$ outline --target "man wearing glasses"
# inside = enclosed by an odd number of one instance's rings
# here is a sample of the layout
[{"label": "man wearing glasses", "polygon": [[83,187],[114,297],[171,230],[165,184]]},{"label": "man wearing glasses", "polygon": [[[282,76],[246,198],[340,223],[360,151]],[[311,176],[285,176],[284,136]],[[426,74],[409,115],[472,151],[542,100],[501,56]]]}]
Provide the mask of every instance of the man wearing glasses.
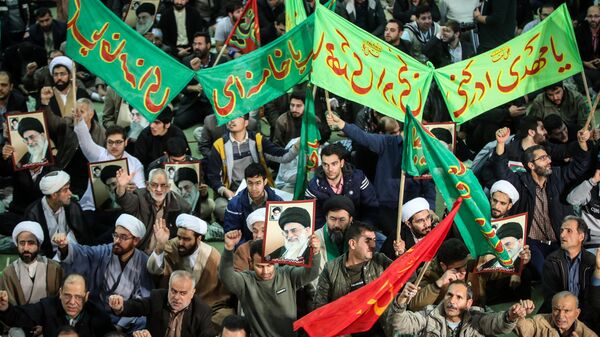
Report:
[{"label": "man wearing glasses", "polygon": [[145,188],[139,188],[132,191],[128,186],[135,175],[128,174],[123,170],[117,171],[117,186],[116,190],[117,200],[123,211],[136,217],[145,225],[146,233],[141,239],[138,248],[149,254],[156,248],[156,241],[153,235],[154,224],[158,221],[164,220],[166,225],[170,232],[170,238],[175,237],[177,232],[176,221],[177,216],[182,213],[191,213],[191,207],[181,196],[171,191],[166,172],[163,168],[157,168],[150,171],[148,177]]},{"label": "man wearing glasses", "polygon": [[534,145],[525,150],[522,163],[527,171],[515,173],[508,168],[505,152],[505,144],[510,135],[510,131],[507,127],[496,131],[497,149],[490,159],[494,163],[495,177],[505,179],[515,187],[521,197],[511,210],[511,214],[528,212],[528,230],[527,239],[531,252],[531,263],[538,275],[542,275],[542,269],[545,257],[559,248],[560,226],[565,216],[573,214],[573,207],[559,197],[565,193],[565,189],[577,179],[584,175],[589,166],[590,158],[590,153],[587,142],[590,136],[590,131],[582,129],[577,134],[578,146],[573,147],[572,159],[568,166],[553,167],[551,158],[543,145]]},{"label": "man wearing glasses", "polygon": [[402,221],[404,225],[401,228],[401,236],[405,243],[405,248],[409,249],[421,240],[427,234],[433,229],[433,219],[429,203],[425,198],[419,197],[406,202],[403,206],[402,211]]},{"label": "man wearing glasses", "polygon": [[[122,214],[116,222],[113,234],[113,243],[96,246],[87,246],[68,241],[64,233],[57,234],[51,239],[59,248],[61,263],[67,273],[77,272],[83,275],[89,281],[90,300],[99,306],[103,307],[107,313],[112,313],[107,304],[109,295],[118,294],[127,299],[148,297],[153,286],[152,279],[146,268],[148,256],[136,248],[146,233],[146,228],[141,221],[129,214]],[[145,327],[145,317],[118,317],[111,314],[112,322],[125,331],[134,331]]]}]

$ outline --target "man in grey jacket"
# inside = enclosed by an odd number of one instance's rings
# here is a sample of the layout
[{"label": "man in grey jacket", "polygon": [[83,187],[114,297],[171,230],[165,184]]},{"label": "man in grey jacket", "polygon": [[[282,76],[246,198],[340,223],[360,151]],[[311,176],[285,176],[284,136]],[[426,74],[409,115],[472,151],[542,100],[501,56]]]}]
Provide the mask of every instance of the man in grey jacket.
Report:
[{"label": "man in grey jacket", "polygon": [[424,337],[430,336],[449,337],[457,336],[468,337],[482,337],[489,335],[507,334],[515,328],[517,320],[525,317],[527,310],[531,305],[530,300],[523,301],[512,306],[506,311],[495,313],[484,313],[480,308],[472,307],[472,292],[468,285],[462,280],[456,280],[451,283],[443,300],[439,305],[426,307],[424,311],[414,312],[406,310],[407,303],[417,292],[418,288],[413,283],[407,283],[404,289],[396,300],[388,316],[388,324],[394,333],[407,334],[417,334]]}]

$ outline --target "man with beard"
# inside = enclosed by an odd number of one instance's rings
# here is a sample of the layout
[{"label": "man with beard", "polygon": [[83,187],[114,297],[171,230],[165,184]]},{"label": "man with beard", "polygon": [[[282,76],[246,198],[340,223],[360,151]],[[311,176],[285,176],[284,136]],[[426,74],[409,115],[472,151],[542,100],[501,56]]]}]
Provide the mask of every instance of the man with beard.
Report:
[{"label": "man with beard", "polygon": [[431,42],[423,52],[427,55],[428,59],[433,63],[435,67],[441,67],[465,60],[475,55],[475,51],[470,43],[460,39],[460,25],[458,22],[451,20],[447,20],[441,30],[441,36],[437,37],[433,37]]},{"label": "man with beard", "polygon": [[154,23],[154,16],[156,11],[156,7],[153,3],[145,2],[140,5],[135,11],[136,15],[136,31],[142,35],[146,34],[152,27]]},{"label": "man with beard", "polygon": [[53,94],[49,101],[48,105],[54,114],[61,117],[72,116],[75,110],[73,94],[77,99],[82,98],[90,98],[86,90],[78,87],[75,93],[73,92],[72,83],[73,60],[65,56],[58,56],[53,58],[49,65],[50,74],[52,75],[54,85],[52,89],[53,90]]},{"label": "man with beard", "polygon": [[[168,139],[166,143],[166,150],[163,155],[159,157],[155,160],[150,163],[145,169],[147,173],[153,169],[158,168],[164,167],[166,163],[170,163],[193,162],[200,160],[188,154],[187,154],[189,150],[187,141],[179,137]],[[171,167],[170,166],[168,174],[170,178],[174,177],[175,168]],[[173,172],[169,171],[173,168]]]},{"label": "man with beard", "polygon": [[180,59],[190,54],[193,37],[196,32],[207,31],[208,25],[193,6],[189,5],[189,0],[174,0],[172,4],[165,6],[162,12],[160,22],[160,27],[163,33],[164,39],[164,44],[168,45],[174,51],[176,56]]},{"label": "man with beard", "polygon": [[131,191],[128,187],[132,177],[123,170],[117,171],[117,189],[116,187],[117,200],[124,212],[131,214],[142,221],[146,229],[146,234],[141,238],[138,248],[149,254],[155,247],[156,243],[156,239],[153,235],[153,226],[160,219],[164,219],[166,225],[169,229],[173,238],[176,235],[177,229],[175,225],[177,216],[182,213],[189,213],[191,209],[190,205],[178,195],[170,190],[170,186],[167,178],[167,174],[164,169],[159,168],[150,171],[145,188],[141,188]]},{"label": "man with beard", "polygon": [[400,22],[394,19],[389,19],[385,27],[384,34],[384,40],[388,43],[400,50],[408,54],[409,52],[407,47],[402,39],[400,38],[402,33],[402,26]]},{"label": "man with beard", "polygon": [[[317,293],[315,295],[314,304],[316,308],[323,306],[336,300],[341,297],[370,283],[380,276],[384,271],[392,262],[385,254],[381,253],[375,252],[375,246],[376,240],[375,229],[373,226],[356,221],[354,221],[347,230],[345,234],[348,251],[333,260],[328,261],[318,279]],[[368,331],[363,334],[352,334],[356,336],[385,336],[383,329],[383,319],[380,324],[376,324]],[[386,317],[385,313],[382,317]]]},{"label": "man with beard", "polygon": [[30,42],[41,47],[45,48],[47,53],[49,53],[53,50],[59,50],[61,45],[66,39],[67,28],[65,22],[58,21],[53,19],[51,11],[47,8],[42,7],[37,9],[35,12],[36,23],[30,26],[25,36]]},{"label": "man with beard", "polygon": [[177,237],[169,240],[170,233],[163,220],[154,225],[154,235],[157,241],[156,247],[148,259],[147,268],[151,274],[161,276],[159,287],[167,288],[169,276],[173,271],[182,270],[190,272],[196,285],[195,293],[212,308],[212,321],[216,331],[220,330],[223,319],[229,315],[234,314],[234,310],[229,306],[230,294],[217,277],[221,254],[214,248],[202,241],[203,237],[207,232],[208,223],[196,217],[188,214],[181,214],[176,218]]},{"label": "man with beard", "polygon": [[[67,273],[79,273],[88,279],[88,288],[90,292],[90,300],[97,305],[104,308],[107,313],[112,314],[107,304],[109,295],[118,294],[128,299],[147,297],[153,287],[152,279],[146,268],[148,257],[141,251],[136,248],[146,233],[145,225],[139,220],[128,214],[123,214],[116,220],[113,236],[113,243],[96,246],[85,246],[69,241],[64,234],[56,234],[52,239],[59,249],[62,266]],[[145,317],[132,317],[122,318],[111,314],[112,322],[118,327],[127,331],[139,330],[145,326]]]},{"label": "man with beard", "polygon": [[[0,71],[0,144],[4,144],[4,133],[3,131],[6,126],[6,113],[15,112],[23,112],[27,111],[26,100],[24,96],[17,90],[13,90],[13,84],[10,74],[4,71]],[[11,120],[11,130],[16,131],[18,127],[15,127],[14,121],[16,120],[18,126],[18,119],[15,118]]]},{"label": "man with beard", "polygon": [[115,192],[117,184],[116,173],[122,167],[117,165],[107,165],[102,168],[99,178],[108,190],[109,198],[102,204],[101,209],[104,210],[116,209],[120,207],[119,206],[116,200],[116,192]]},{"label": "man with beard", "polygon": [[[207,115],[212,114],[212,107],[200,83],[194,77],[182,92],[183,96],[175,115],[174,122],[180,128],[185,129],[202,122]],[[193,35],[192,50],[191,54],[182,59],[182,63],[188,66],[195,71],[212,67],[216,65],[215,62],[217,58],[216,54],[210,52],[211,46],[211,39],[208,31],[198,31]],[[219,60],[219,64],[224,63],[229,58],[223,57]]]},{"label": "man with beard", "polygon": [[[219,50],[224,47],[224,44],[230,34],[231,30],[242,14],[244,9],[244,6],[241,1],[237,0],[229,0],[225,5],[225,11],[228,16],[220,20],[216,23],[215,32],[215,39],[216,49]],[[236,48],[228,47],[227,53],[231,56],[240,53]]]},{"label": "man with beard", "polygon": [[406,225],[401,227],[401,236],[405,243],[407,249],[409,249],[421,240],[427,234],[433,229],[432,224],[433,222],[432,211],[428,202],[425,198],[419,197],[406,202],[403,206],[402,211],[402,222]]},{"label": "man with beard", "polygon": [[246,219],[247,228],[252,232],[252,240],[247,241],[239,245],[235,251],[233,263],[235,272],[239,272],[247,270],[251,270],[251,266],[252,258],[250,254],[250,247],[253,241],[259,240],[264,238],[265,229],[266,211],[266,207],[261,207],[250,213]]},{"label": "man with beard", "polygon": [[211,309],[195,292],[196,285],[192,274],[183,270],[176,270],[170,276],[167,289],[156,289],[151,291],[150,296],[139,299],[131,299],[126,301],[118,294],[110,296],[108,304],[115,314],[123,316],[147,316],[146,330],[135,332],[133,336],[138,337],[162,336],[169,337],[212,337],[217,334],[210,321]]},{"label": "man with beard", "polygon": [[18,132],[25,143],[28,151],[24,156],[20,158],[17,164],[17,167],[29,167],[41,164],[47,163],[50,157],[49,144],[44,127],[38,119],[31,117],[25,117],[20,120],[18,128]]},{"label": "man with beard", "polygon": [[351,200],[345,196],[333,196],[325,202],[323,209],[326,215],[326,222],[323,227],[315,231],[315,235],[319,238],[321,249],[321,265],[323,269],[325,264],[341,255],[347,251],[347,243],[344,242],[344,235],[348,227],[353,221],[353,216],[355,212],[355,207]]},{"label": "man with beard", "polygon": [[[90,243],[93,239],[93,235],[90,231],[83,217],[81,208],[77,202],[71,200],[72,194],[70,187],[70,177],[65,171],[52,171],[43,176],[39,183],[39,188],[44,196],[40,199],[34,202],[25,210],[23,220],[29,220],[37,222],[42,226],[44,233],[44,237],[50,238],[58,233],[62,233],[74,242],[86,244]],[[43,254],[48,257],[53,257],[56,247],[54,243],[48,240],[41,243],[41,250]]]},{"label": "man with beard", "polygon": [[387,322],[394,334],[404,334],[428,337],[437,336],[458,336],[473,337],[490,335],[494,336],[510,333],[515,327],[518,319],[525,317],[533,303],[529,300],[514,304],[506,311],[494,313],[484,313],[481,308],[472,308],[473,302],[473,292],[468,284],[461,280],[451,282],[442,302],[436,306],[428,306],[425,311],[415,312],[407,310],[407,304],[411,298],[417,294],[417,287],[409,282],[393,304]]},{"label": "man with beard", "polygon": [[515,187],[511,183],[506,180],[498,180],[491,186],[490,191],[491,215],[492,219],[500,219],[505,217],[513,206],[513,205],[517,203],[519,199],[519,194]]},{"label": "man with beard", "polygon": [[[195,170],[187,167],[183,167],[176,171],[176,175],[174,181],[181,194],[181,196],[187,203],[191,205],[192,213],[193,214],[206,221],[210,221],[215,207],[214,201],[208,196],[208,186],[203,183],[199,183],[198,179],[198,175]],[[221,233],[220,238],[223,235],[221,226],[215,224],[215,226],[209,225],[209,235],[212,235],[216,230]]]},{"label": "man with beard", "polygon": [[[272,139],[275,144],[284,147],[294,138],[300,137],[300,133],[302,124],[302,119],[305,109],[305,88],[301,86],[294,88],[290,96],[289,111],[279,116],[276,122]],[[321,139],[328,140],[331,133],[330,127],[320,121],[319,117],[316,117],[316,121],[320,131]]]},{"label": "man with beard", "polygon": [[589,113],[589,109],[583,95],[577,91],[566,86],[560,81],[544,88],[544,92],[539,94],[533,101],[528,114],[543,119],[549,115],[554,114],[559,115],[566,124],[569,129],[581,129],[585,124]]},{"label": "man with beard", "polygon": [[597,45],[597,42],[600,37],[600,7],[596,5],[588,7],[585,20],[576,27],[575,34],[580,55],[583,62],[585,74],[587,78],[588,84],[594,91],[598,92],[600,89],[600,49]]},{"label": "man with beard", "polygon": [[433,38],[440,35],[441,27],[437,23],[432,21],[432,16],[430,7],[427,5],[419,5],[415,11],[416,20],[412,22],[405,24],[401,39],[404,40],[407,45],[411,55],[419,61],[423,63],[428,62],[428,57],[423,52],[423,50],[429,48],[428,44],[433,42]]},{"label": "man with beard", "polygon": [[558,197],[567,191],[564,190],[577,179],[585,173],[589,166],[590,156],[587,142],[590,136],[590,132],[582,129],[577,134],[578,147],[573,152],[573,158],[567,167],[551,167],[552,160],[542,145],[534,145],[525,150],[522,163],[528,171],[515,173],[509,169],[505,152],[505,144],[510,135],[510,131],[507,127],[496,131],[496,150],[490,159],[494,166],[496,177],[503,177],[513,185],[522,197],[518,203],[513,206],[513,214],[525,212],[529,213],[528,222],[528,241],[532,254],[531,263],[540,276],[545,257],[558,248],[558,241],[562,219],[566,216],[573,213],[573,207]]},{"label": "man with beard", "polygon": [[293,322],[298,318],[296,291],[317,278],[320,265],[320,259],[318,255],[320,251],[320,243],[315,234],[311,236],[309,245],[314,252],[315,257],[311,267],[302,267],[275,265],[263,260],[263,240],[256,240],[251,243],[250,252],[252,269],[248,271],[235,272],[233,266],[233,250],[242,237],[241,231],[235,230],[225,234],[224,248],[219,269],[219,278],[232,293],[238,297],[243,311],[250,323],[253,335],[260,336],[295,336],[293,329]]},{"label": "man with beard", "polygon": [[282,259],[305,264],[309,262],[310,255],[309,240],[312,230],[312,223],[310,215],[306,209],[299,207],[286,207],[280,217],[278,223],[282,230],[285,241],[284,245],[269,254],[265,256],[265,260],[269,261],[273,259]]},{"label": "man with beard", "polygon": [[[496,234],[502,245],[513,262],[514,271],[519,272],[521,267],[521,259],[519,255],[524,250],[523,240],[524,230],[520,224],[516,222],[509,222],[501,225],[499,229],[496,230]],[[493,258],[478,267],[478,270],[493,268],[506,270],[506,268],[501,265],[497,258]]]}]

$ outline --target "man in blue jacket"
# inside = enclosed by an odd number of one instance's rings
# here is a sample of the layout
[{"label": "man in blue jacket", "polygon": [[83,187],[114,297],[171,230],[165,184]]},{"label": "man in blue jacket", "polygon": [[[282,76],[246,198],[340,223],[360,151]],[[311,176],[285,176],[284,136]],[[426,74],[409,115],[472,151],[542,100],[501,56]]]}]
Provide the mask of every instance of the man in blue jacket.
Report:
[{"label": "man in blue jacket", "polygon": [[256,163],[252,163],[245,169],[244,174],[247,186],[246,188],[232,198],[229,202],[226,209],[224,217],[224,229],[225,233],[235,230],[242,230],[242,236],[241,243],[252,240],[252,233],[246,225],[246,219],[253,211],[259,208],[265,207],[267,201],[283,201],[268,185],[267,175],[265,170],[261,164]]}]

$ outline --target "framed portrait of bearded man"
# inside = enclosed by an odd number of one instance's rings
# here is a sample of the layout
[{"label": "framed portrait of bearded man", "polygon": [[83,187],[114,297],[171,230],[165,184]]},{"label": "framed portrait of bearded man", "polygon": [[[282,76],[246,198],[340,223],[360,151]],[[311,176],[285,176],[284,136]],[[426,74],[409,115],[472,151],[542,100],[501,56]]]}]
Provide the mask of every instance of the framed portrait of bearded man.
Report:
[{"label": "framed portrait of bearded man", "polygon": [[9,142],[13,149],[13,166],[14,170],[21,170],[50,165],[53,163],[52,148],[52,142],[48,133],[48,127],[43,112],[29,112],[25,113],[10,113],[6,115],[8,127]]},{"label": "framed portrait of bearded man", "polygon": [[89,177],[96,210],[112,210],[121,208],[117,201],[116,193],[117,181],[116,175],[118,170],[123,169],[128,175],[129,173],[128,163],[126,158],[123,158],[114,160],[89,163]]}]

